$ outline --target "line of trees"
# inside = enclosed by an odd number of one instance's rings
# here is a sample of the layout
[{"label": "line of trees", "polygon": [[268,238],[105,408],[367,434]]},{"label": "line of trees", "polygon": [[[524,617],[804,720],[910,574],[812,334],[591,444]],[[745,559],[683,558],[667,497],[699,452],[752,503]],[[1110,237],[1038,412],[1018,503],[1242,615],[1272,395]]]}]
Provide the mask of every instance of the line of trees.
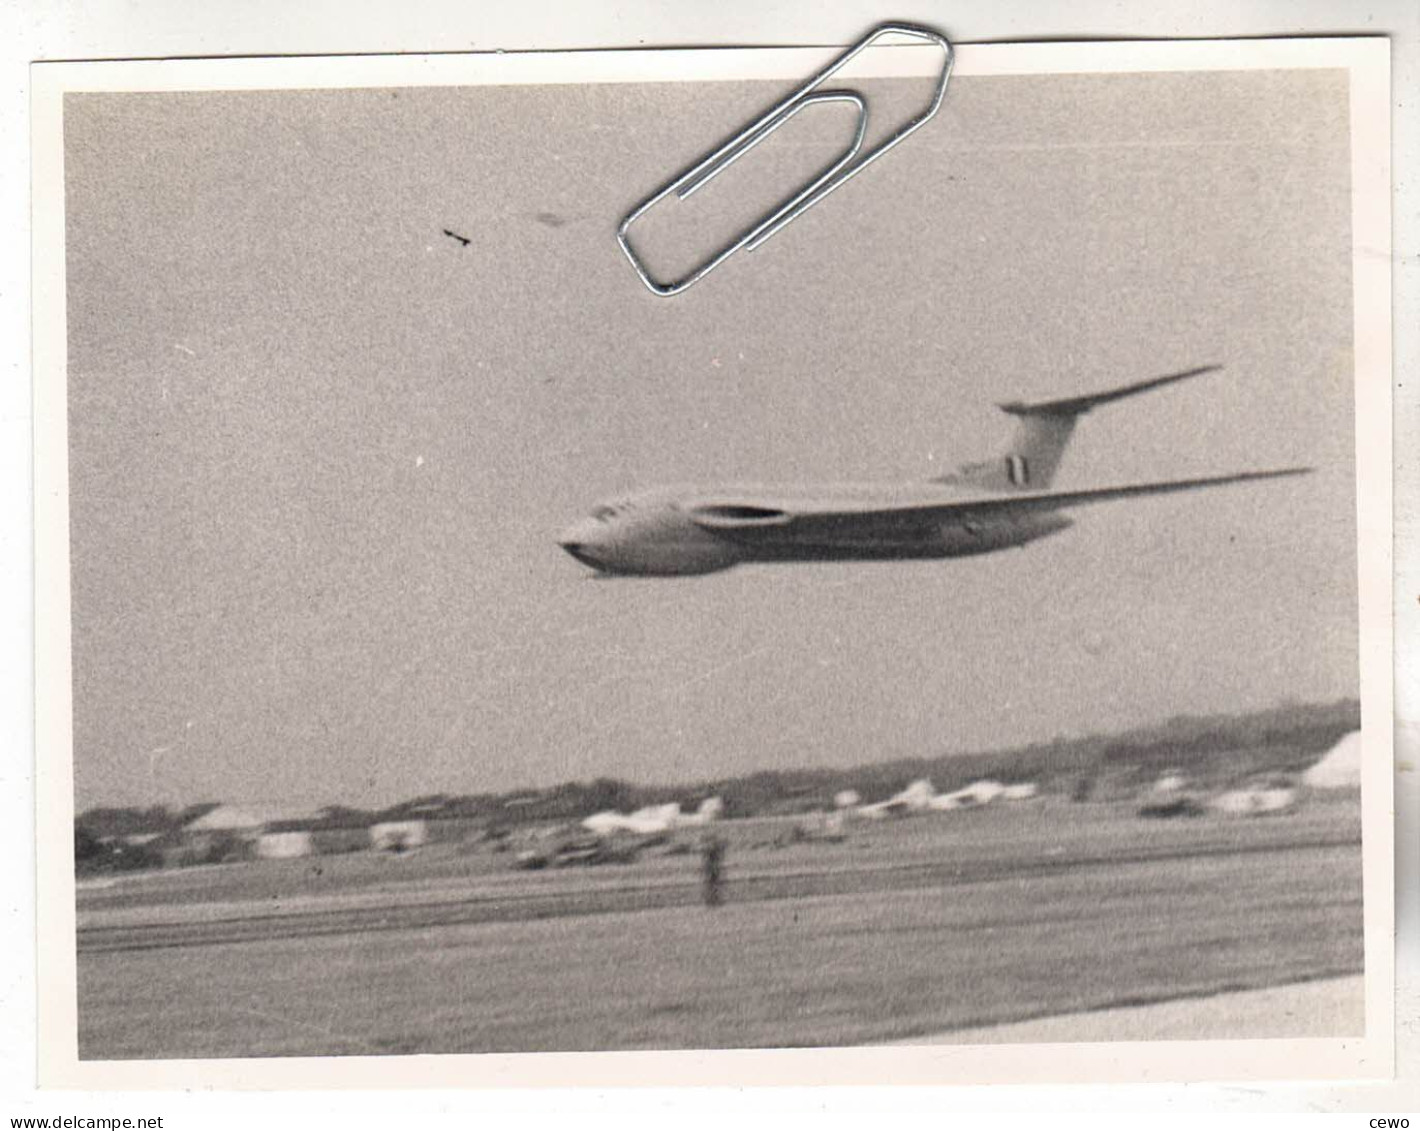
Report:
[{"label": "line of trees", "polygon": [[[1132,794],[1167,769],[1180,769],[1198,786],[1221,788],[1261,774],[1299,773],[1360,723],[1359,703],[1352,698],[1325,704],[1288,704],[1242,715],[1177,716],[1165,722],[1113,735],[1055,739],[1004,750],[906,759],[824,770],[767,770],[745,775],[673,786],[645,786],[610,777],[560,783],[545,789],[495,793],[425,795],[377,811],[329,805],[307,827],[362,827],[382,821],[414,819],[476,819],[503,826],[574,819],[603,810],[627,811],[672,800],[692,806],[708,796],[722,797],[727,817],[741,817],[828,807],[837,792],[850,789],[869,802],[888,797],[915,779],[931,778],[940,790],[955,789],[982,778],[1036,782],[1042,790],[1084,799]],[[172,832],[216,806],[209,803],[176,810],[162,807],[92,808],[76,819],[76,850],[90,851],[107,839]]]}]

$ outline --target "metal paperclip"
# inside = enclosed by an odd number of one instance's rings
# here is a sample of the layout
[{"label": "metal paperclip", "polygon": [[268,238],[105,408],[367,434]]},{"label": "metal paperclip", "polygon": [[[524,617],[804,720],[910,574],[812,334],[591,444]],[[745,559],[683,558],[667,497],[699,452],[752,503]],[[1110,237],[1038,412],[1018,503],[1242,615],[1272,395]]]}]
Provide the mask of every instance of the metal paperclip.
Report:
[{"label": "metal paperclip", "polygon": [[[906,24],[885,24],[875,28],[801,86],[718,148],[635,207],[622,221],[616,233],[619,246],[647,288],[657,295],[671,296],[686,290],[740,249],[751,251],[936,116],[943,100],[954,57],[950,41],[935,31]],[[734,240],[679,280],[662,284],[651,276],[626,236],[633,222],[671,193],[685,200],[809,105],[835,101],[852,103],[859,112],[854,137],[843,153],[812,180]],[[862,157],[858,156],[867,128],[867,105],[861,94],[852,90],[814,91],[821,84],[884,35],[897,34],[938,44],[944,52],[944,63],[928,108]]]}]

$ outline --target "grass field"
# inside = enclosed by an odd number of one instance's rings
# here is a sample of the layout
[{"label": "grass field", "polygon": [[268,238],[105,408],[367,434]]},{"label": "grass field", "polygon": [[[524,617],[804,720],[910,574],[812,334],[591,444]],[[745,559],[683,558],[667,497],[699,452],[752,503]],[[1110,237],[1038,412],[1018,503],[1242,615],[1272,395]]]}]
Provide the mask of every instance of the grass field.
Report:
[{"label": "grass field", "polygon": [[728,904],[714,912],[696,905],[695,857],[668,857],[581,871],[512,873],[504,858],[442,849],[395,860],[366,856],[261,863],[137,878],[79,892],[79,1054],[99,1058],[841,1045],[1343,974],[1361,970],[1360,829],[1355,798],[1313,802],[1298,812],[1271,819],[1146,822],[1124,807],[1046,802],[872,825],[845,843],[755,848],[775,838],[764,822],[730,823]]}]

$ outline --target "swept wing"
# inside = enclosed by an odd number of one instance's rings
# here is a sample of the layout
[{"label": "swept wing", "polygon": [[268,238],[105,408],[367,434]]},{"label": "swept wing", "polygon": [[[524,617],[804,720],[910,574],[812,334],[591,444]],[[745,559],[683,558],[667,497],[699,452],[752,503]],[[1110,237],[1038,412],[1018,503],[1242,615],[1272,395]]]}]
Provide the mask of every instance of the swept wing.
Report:
[{"label": "swept wing", "polygon": [[1026,493],[1008,495],[976,493],[934,499],[916,490],[908,498],[852,501],[836,498],[817,499],[793,497],[727,495],[688,501],[680,507],[701,529],[749,544],[759,540],[773,541],[787,534],[795,536],[862,534],[953,521],[987,520],[1032,512],[1054,511],[1134,497],[1172,493],[1250,481],[1307,474],[1311,469],[1298,467],[1074,491]]}]

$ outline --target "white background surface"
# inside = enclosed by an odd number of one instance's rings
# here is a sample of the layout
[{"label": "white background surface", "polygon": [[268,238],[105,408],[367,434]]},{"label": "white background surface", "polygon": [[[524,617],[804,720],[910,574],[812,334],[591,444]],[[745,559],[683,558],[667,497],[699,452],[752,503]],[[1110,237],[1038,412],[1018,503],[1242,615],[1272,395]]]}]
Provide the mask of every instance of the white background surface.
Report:
[{"label": "white background surface", "polygon": [[[1056,4],[914,3],[886,9],[850,0],[810,8],[782,3],[477,5],[450,1],[424,4],[279,3],[269,0],[232,6],[177,0],[138,5],[110,0],[85,4],[19,0],[0,11],[5,91],[0,127],[6,153],[0,264],[0,464],[7,488],[0,497],[1,638],[5,645],[0,710],[7,757],[0,766],[7,862],[0,894],[7,928],[0,989],[0,1120],[23,1115],[165,1115],[165,1127],[242,1126],[258,1120],[283,1127],[334,1116],[361,1126],[413,1120],[465,1126],[495,1112],[540,1114],[548,1122],[571,1110],[592,1111],[599,1119],[672,1117],[693,1127],[735,1112],[816,1112],[834,1122],[865,1110],[910,1112],[989,1111],[1200,1110],[1417,1111],[1416,1066],[1419,1060],[1416,864],[1420,689],[1410,648],[1420,616],[1420,573],[1414,553],[1420,502],[1413,469],[1420,413],[1413,387],[1420,350],[1417,119],[1412,100],[1420,86],[1420,23],[1414,3],[1217,3],[1124,5],[1105,1]],[[249,1095],[84,1096],[34,1092],[33,863],[29,366],[28,359],[28,63],[32,60],[232,55],[365,53],[618,47],[844,43],[886,18],[936,25],[958,42],[1051,38],[1390,34],[1393,38],[1395,226],[1397,644],[1402,657],[1397,686],[1398,926],[1398,1064],[1411,1066],[1408,1087],[1233,1088],[1181,1087],[1052,1090],[856,1091],[687,1094],[577,1094]]]}]

